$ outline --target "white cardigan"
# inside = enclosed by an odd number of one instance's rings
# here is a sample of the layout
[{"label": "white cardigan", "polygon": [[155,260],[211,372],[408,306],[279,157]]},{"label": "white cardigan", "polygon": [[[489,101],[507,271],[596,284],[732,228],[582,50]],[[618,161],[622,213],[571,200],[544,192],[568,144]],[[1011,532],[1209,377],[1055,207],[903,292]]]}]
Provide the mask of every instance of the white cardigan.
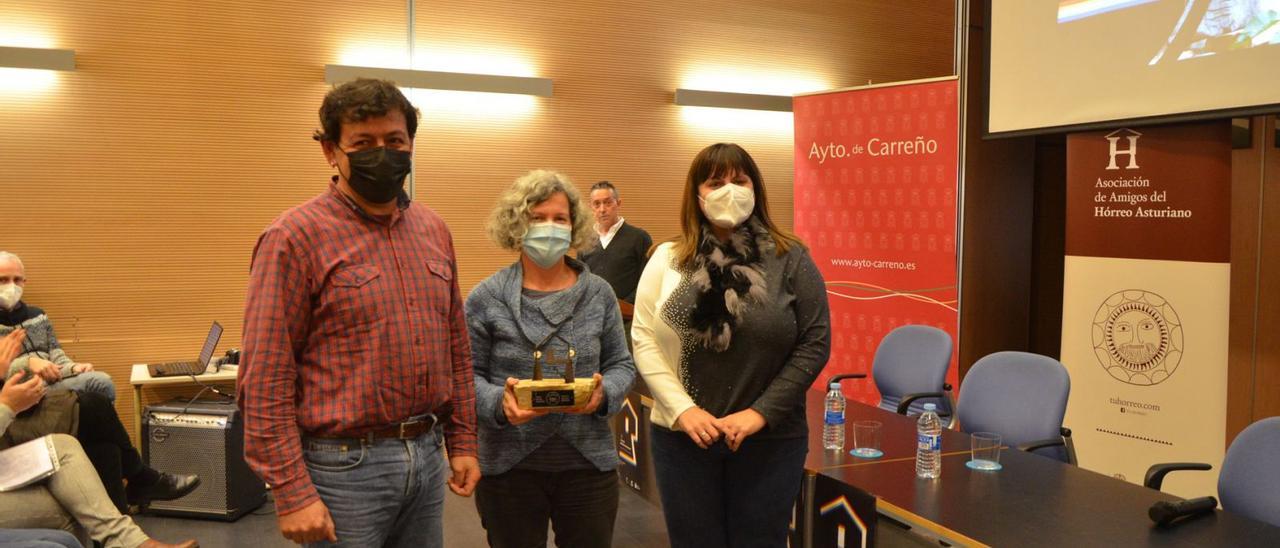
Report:
[{"label": "white cardigan", "polygon": [[653,395],[655,406],[650,417],[651,423],[677,431],[676,420],[684,411],[697,406],[684,388],[679,372],[681,341],[679,335],[659,317],[662,307],[681,281],[681,273],[673,267],[671,254],[674,244],[666,241],[655,249],[641,276],[637,287],[632,322],[633,353],[636,365]]}]

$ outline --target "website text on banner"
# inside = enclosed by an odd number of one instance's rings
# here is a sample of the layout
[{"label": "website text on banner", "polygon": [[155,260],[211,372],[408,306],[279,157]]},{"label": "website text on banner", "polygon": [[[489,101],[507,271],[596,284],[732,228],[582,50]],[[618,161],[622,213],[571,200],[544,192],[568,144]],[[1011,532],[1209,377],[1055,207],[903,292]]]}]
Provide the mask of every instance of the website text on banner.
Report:
[{"label": "website text on banner", "polygon": [[[911,324],[931,325],[949,333],[956,342],[958,317],[956,251],[958,110],[956,79],[887,85],[797,97],[794,101],[795,129],[794,229],[807,243],[828,285],[833,333],[831,360],[816,384],[823,387],[830,376],[843,373],[870,372],[875,351],[883,336],[896,327]],[[871,379],[845,385],[845,394],[874,406],[880,400]],[[958,387],[954,354],[947,381]]]}]

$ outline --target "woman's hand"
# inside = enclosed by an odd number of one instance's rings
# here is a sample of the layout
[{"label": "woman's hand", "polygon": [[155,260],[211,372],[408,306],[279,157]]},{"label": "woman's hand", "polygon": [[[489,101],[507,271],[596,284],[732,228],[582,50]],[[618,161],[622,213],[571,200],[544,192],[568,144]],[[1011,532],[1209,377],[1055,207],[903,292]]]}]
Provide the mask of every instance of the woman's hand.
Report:
[{"label": "woman's hand", "polygon": [[706,411],[696,406],[685,411],[676,419],[676,423],[690,438],[696,444],[701,448],[707,449],[721,437],[721,431],[717,425],[717,419]]},{"label": "woman's hand", "polygon": [[12,360],[21,354],[22,344],[26,336],[26,330],[19,327],[4,337],[0,339],[0,371],[7,372]]},{"label": "woman's hand", "polygon": [[46,391],[45,383],[39,376],[31,375],[27,381],[22,381],[23,374],[15,374],[8,379],[0,390],[0,403],[8,407],[15,413],[23,412],[36,404],[44,395]]},{"label": "woman's hand", "polygon": [[526,410],[519,408],[514,390],[515,386],[519,382],[516,378],[507,377],[503,398],[503,410],[509,423],[513,425],[518,425],[526,423],[536,418],[547,414],[547,411],[531,410]]},{"label": "woman's hand", "polygon": [[724,417],[718,421],[718,427],[725,437],[726,443],[732,451],[736,452],[746,438],[760,431],[768,423],[759,412],[749,408]]},{"label": "woman's hand", "polygon": [[588,401],[583,405],[577,406],[564,410],[564,413],[589,415],[597,411],[603,400],[603,388],[602,377],[600,373],[595,373],[593,377],[595,387]]}]

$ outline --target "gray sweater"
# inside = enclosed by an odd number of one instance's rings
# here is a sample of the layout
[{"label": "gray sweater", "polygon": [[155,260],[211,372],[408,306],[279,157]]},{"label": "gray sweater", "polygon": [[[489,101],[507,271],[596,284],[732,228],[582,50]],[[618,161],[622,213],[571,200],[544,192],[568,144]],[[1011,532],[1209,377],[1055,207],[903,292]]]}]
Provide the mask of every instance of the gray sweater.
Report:
[{"label": "gray sweater", "polygon": [[727,351],[714,352],[697,343],[687,324],[697,296],[689,282],[689,273],[673,264],[672,245],[665,242],[654,251],[638,287],[633,333],[636,359],[656,402],[651,421],[658,426],[677,429],[676,418],[695,404],[718,418],[750,407],[765,417],[768,426],[754,436],[758,439],[804,437],[807,433],[805,406],[806,391],[826,364],[830,350],[830,319],[824,280],[806,249],[794,247],[780,258],[771,251],[763,253],[763,269],[767,285],[767,298],[762,302],[749,304],[743,321],[736,328]]},{"label": "gray sweater", "polygon": [[14,410],[3,404],[0,404],[0,437],[6,432],[9,425],[11,425],[16,416]]},{"label": "gray sweater", "polygon": [[56,364],[63,376],[70,375],[75,362],[63,350],[56,337],[50,320],[42,309],[21,302],[11,311],[0,310],[0,338],[19,328],[26,329],[27,333],[23,346],[23,352],[11,362],[9,370],[4,372],[5,378],[28,368],[30,357],[40,357]]},{"label": "gray sweater", "polygon": [[[556,433],[568,441],[601,471],[614,469],[619,463],[607,417],[618,411],[635,378],[636,369],[628,348],[616,299],[608,282],[590,272],[577,260],[566,258],[570,266],[580,273],[574,286],[531,302],[522,300],[523,271],[520,261],[494,274],[476,286],[466,301],[466,313],[472,349],[480,443],[479,457],[483,475],[495,475],[508,471]],[[511,425],[500,419],[505,382],[508,377],[523,379],[532,378],[534,345],[543,340],[553,328],[552,322],[559,322],[572,314],[572,318],[560,331],[560,336],[572,342],[576,352],[575,377],[586,378],[598,372],[602,375],[606,404],[594,415],[553,413],[520,425]],[[553,378],[562,373],[561,367],[544,364],[544,378]],[[564,354],[564,343],[556,341],[548,346],[559,356]],[[539,314],[522,314],[522,306],[537,305]],[[519,321],[521,317],[542,319],[536,323]]]}]

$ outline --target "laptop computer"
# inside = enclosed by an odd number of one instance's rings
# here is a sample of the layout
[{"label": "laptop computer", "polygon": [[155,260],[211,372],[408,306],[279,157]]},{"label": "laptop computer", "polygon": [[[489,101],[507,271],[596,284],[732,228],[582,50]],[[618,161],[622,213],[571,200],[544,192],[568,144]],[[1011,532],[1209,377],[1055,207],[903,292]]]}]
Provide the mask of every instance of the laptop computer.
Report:
[{"label": "laptop computer", "polygon": [[148,370],[152,377],[176,376],[185,375],[199,375],[205,372],[223,332],[223,328],[218,322],[214,321],[205,340],[204,344],[196,361],[181,361],[147,364]]}]

